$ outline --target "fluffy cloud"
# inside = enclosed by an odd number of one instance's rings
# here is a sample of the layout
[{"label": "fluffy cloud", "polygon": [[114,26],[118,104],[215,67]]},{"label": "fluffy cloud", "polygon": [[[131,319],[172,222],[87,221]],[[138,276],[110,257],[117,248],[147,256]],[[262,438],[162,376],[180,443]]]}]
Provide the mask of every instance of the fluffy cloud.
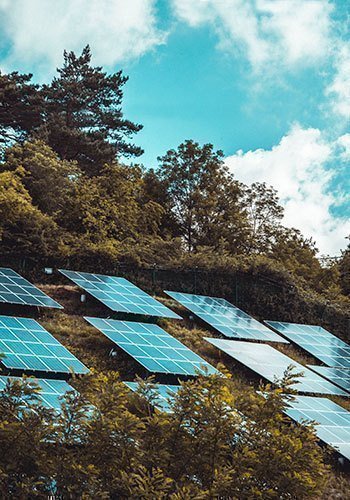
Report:
[{"label": "fluffy cloud", "polygon": [[285,65],[289,66],[315,64],[328,55],[332,43],[331,34],[331,20],[332,4],[327,0],[313,0],[305,2],[304,0],[177,0],[172,0],[174,11],[178,18],[193,27],[207,24],[214,28],[219,38],[219,46],[228,50],[234,50],[241,49],[255,69],[262,70],[266,63],[275,63],[281,66]]},{"label": "fluffy cloud", "polygon": [[109,65],[139,57],[149,50],[165,41],[165,34],[158,29],[155,8],[156,0],[32,0],[0,0],[0,30],[9,42],[10,48],[6,60],[2,62],[4,69],[32,68],[33,64],[42,68],[42,73],[48,68],[53,68],[61,62],[63,49],[80,51],[88,42],[91,46],[95,60],[98,64]]},{"label": "fluffy cloud", "polygon": [[324,139],[320,130],[312,128],[304,129],[296,125],[270,150],[261,149],[245,152],[239,151],[225,160],[227,164],[238,179],[248,184],[257,181],[273,185],[278,191],[282,203],[285,209],[284,225],[300,229],[305,236],[314,238],[321,252],[333,255],[338,254],[340,249],[347,245],[345,237],[350,234],[350,221],[338,218],[332,214],[332,207],[338,203],[340,199],[345,203],[349,201],[345,199],[346,194],[338,193],[332,181],[336,171],[327,167],[339,153],[344,154],[349,143],[348,133],[332,143]]},{"label": "fluffy cloud", "polygon": [[342,43],[340,44],[336,55],[335,64],[335,75],[331,84],[327,87],[326,92],[331,98],[331,105],[334,112],[349,122],[350,118],[350,44]]}]

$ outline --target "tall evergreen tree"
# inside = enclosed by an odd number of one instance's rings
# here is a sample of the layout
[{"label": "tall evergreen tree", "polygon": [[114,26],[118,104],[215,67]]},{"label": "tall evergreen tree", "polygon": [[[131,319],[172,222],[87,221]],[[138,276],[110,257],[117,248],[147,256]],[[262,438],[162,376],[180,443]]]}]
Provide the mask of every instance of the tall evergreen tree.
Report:
[{"label": "tall evergreen tree", "polygon": [[45,103],[43,122],[36,134],[44,140],[65,160],[77,160],[79,164],[88,174],[93,175],[98,173],[105,163],[110,163],[118,156],[139,156],[143,152],[141,148],[129,143],[128,139],[135,133],[141,130],[142,126],[125,119],[122,112],[123,88],[128,79],[119,71],[114,74],[108,75],[99,67],[91,67],[91,52],[88,45],[83,50],[81,55],[77,56],[74,52],[64,52],[64,63],[62,68],[58,69],[59,76],[54,78],[50,85],[44,85],[40,91]]},{"label": "tall evergreen tree", "polygon": [[15,141],[21,141],[25,139],[32,130],[39,126],[41,122],[42,103],[42,98],[38,90],[38,86],[31,83],[32,74],[22,75],[17,72],[13,72],[9,74],[0,74],[0,148],[4,148]]}]

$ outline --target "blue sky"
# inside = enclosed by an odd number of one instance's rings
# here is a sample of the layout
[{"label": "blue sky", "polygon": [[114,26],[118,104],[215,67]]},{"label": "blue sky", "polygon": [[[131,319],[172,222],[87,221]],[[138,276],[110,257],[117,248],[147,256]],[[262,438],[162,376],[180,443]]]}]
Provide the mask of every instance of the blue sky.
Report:
[{"label": "blue sky", "polygon": [[141,160],[145,166],[155,166],[157,157],[189,138],[203,142],[212,142],[216,148],[223,150],[228,165],[238,179],[248,184],[257,181],[265,181],[277,189],[285,209],[285,224],[301,229],[304,235],[315,239],[321,253],[334,255],[347,245],[346,237],[350,232],[350,50],[349,32],[350,3],[342,0],[94,0],[0,0],[0,67],[3,71],[16,70],[33,72],[37,81],[46,81],[52,77],[54,68],[61,64],[63,49],[80,51],[86,43],[90,43],[96,64],[104,65],[108,71],[122,68],[130,78],[125,89],[125,116],[145,125],[134,141],[146,150]]}]

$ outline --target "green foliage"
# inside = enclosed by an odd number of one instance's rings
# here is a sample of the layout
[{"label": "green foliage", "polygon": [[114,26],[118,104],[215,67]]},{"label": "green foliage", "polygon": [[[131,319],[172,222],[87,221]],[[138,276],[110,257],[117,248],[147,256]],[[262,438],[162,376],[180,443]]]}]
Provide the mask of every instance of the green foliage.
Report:
[{"label": "green foliage", "polygon": [[50,255],[57,255],[62,244],[61,233],[55,221],[49,216],[41,212],[38,208],[33,205],[31,197],[29,193],[23,184],[22,179],[25,174],[23,168],[18,167],[14,172],[6,171],[0,173],[0,241],[3,254],[10,253],[14,257],[17,255],[23,257],[34,254],[44,257]]},{"label": "green foliage", "polygon": [[[0,396],[0,445],[4,452],[0,456],[0,489],[2,498],[46,498],[50,493],[59,498],[122,498],[159,499],[212,498],[225,497],[241,499],[260,498],[298,499],[315,497],[322,492],[329,474],[328,467],[324,465],[322,451],[317,445],[312,427],[286,424],[282,411],[286,403],[280,389],[264,388],[265,398],[252,390],[242,391],[231,381],[218,376],[200,377],[195,381],[185,383],[171,404],[172,412],[168,414],[152,410],[152,399],[142,405],[134,405],[138,395],[130,395],[125,385],[119,381],[117,374],[111,372],[107,375],[93,374],[75,382],[81,394],[67,393],[63,400],[60,415],[42,408],[37,402],[37,387],[27,383],[11,382]],[[144,386],[147,393],[147,381]]]},{"label": "green foliage", "polygon": [[237,250],[239,239],[242,238],[243,224],[239,198],[241,189],[239,183],[233,179],[223,161],[223,153],[219,151],[214,152],[212,144],[206,144],[202,147],[193,141],[187,141],[174,150],[169,150],[165,156],[159,158],[160,166],[156,173],[166,189],[160,192],[162,196],[166,195],[166,206],[175,222],[175,233],[183,238],[189,252],[195,250],[201,245],[208,245],[217,246],[221,238],[227,240],[231,248]]},{"label": "green foliage", "polygon": [[38,92],[38,86],[31,83],[32,74],[22,75],[17,72],[13,72],[9,74],[4,74],[0,73],[0,146],[7,146],[13,143],[13,141],[25,139],[30,131],[40,124],[43,103],[40,95]]},{"label": "green foliage", "polygon": [[61,159],[77,161],[80,167],[90,175],[97,174],[105,163],[109,163],[121,156],[140,156],[142,149],[128,142],[129,138],[143,127],[125,119],[122,111],[123,87],[128,79],[120,71],[109,76],[99,67],[92,67],[90,47],[86,46],[79,57],[73,52],[64,52],[64,65],[58,71],[59,76],[54,78],[50,84],[39,86],[30,83],[32,75],[21,75],[15,72],[8,75],[0,75],[0,141],[6,144],[17,139],[23,140],[33,136],[41,139],[48,143]]}]

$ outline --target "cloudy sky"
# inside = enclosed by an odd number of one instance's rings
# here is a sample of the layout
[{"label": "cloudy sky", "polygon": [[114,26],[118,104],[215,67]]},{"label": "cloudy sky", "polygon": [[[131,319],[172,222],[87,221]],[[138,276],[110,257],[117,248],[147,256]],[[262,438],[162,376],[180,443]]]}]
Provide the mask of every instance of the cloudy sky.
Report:
[{"label": "cloudy sky", "polygon": [[146,151],[141,161],[147,166],[155,166],[157,157],[186,139],[192,138],[202,143],[211,142],[225,153],[227,163],[237,178],[244,182],[265,181],[275,187],[285,208],[285,224],[299,228],[305,236],[314,238],[322,254],[336,255],[349,242],[344,238],[350,234],[350,37],[349,33],[350,3],[346,0],[25,0],[0,0],[0,67],[2,71],[33,72],[37,81],[47,81],[61,63],[63,49],[79,51],[89,42],[95,61],[110,71],[122,68],[130,78],[125,91],[125,115],[145,126],[137,141]]}]

